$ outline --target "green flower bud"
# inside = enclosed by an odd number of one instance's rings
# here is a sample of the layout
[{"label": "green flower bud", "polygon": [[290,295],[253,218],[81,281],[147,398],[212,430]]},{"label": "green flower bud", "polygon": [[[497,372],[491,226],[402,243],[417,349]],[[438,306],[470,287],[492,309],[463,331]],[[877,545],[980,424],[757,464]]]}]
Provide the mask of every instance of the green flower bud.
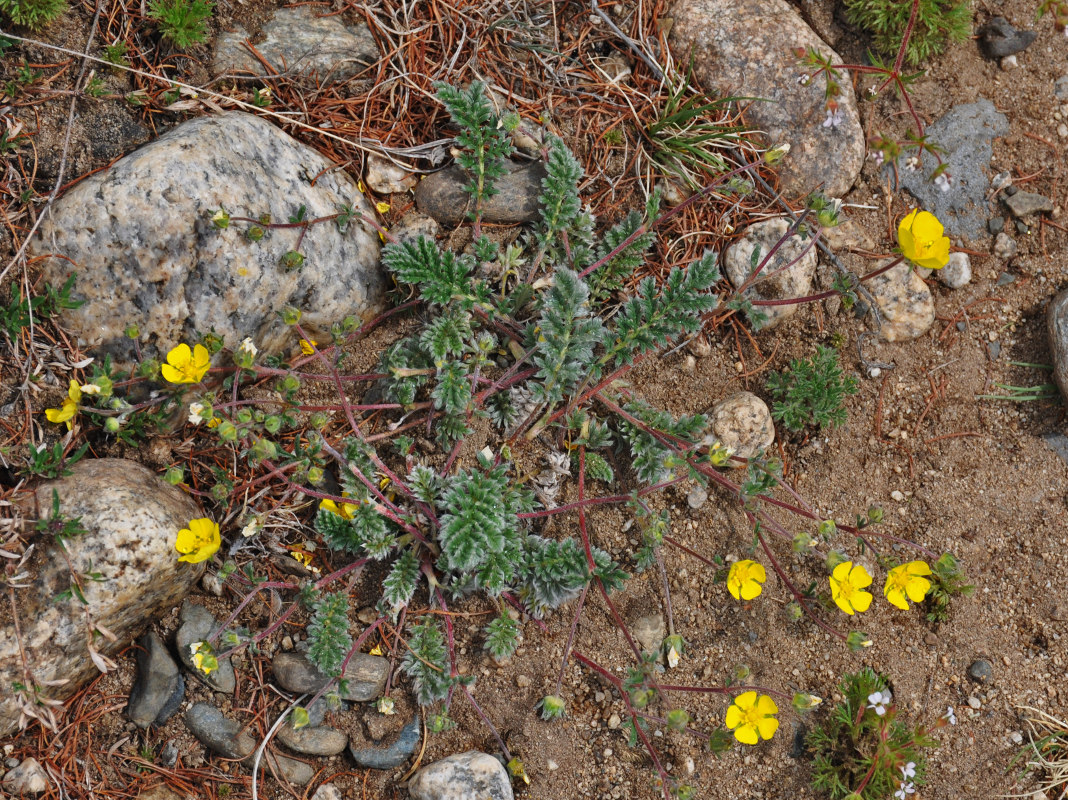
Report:
[{"label": "green flower bud", "polygon": [[158,379],[160,372],[160,363],[155,359],[148,359],[140,363],[137,369],[138,376],[152,380]]},{"label": "green flower bud", "polygon": [[116,417],[108,417],[104,423],[104,428],[106,432],[113,434],[118,433],[122,425]]},{"label": "green flower bud", "polygon": [[884,512],[882,508],[872,506],[868,511],[868,519],[871,524],[878,524],[883,522],[884,518]]},{"label": "green flower bud", "polygon": [[174,466],[167,469],[164,475],[164,480],[169,484],[177,486],[184,482],[184,468],[178,466]]},{"label": "green flower bud", "polygon": [[566,704],[564,700],[558,696],[551,695],[547,695],[540,701],[538,705],[543,720],[550,720],[560,718],[565,715],[566,708]]},{"label": "green flower bud", "polygon": [[822,521],[818,527],[818,533],[825,541],[830,539],[837,531],[837,527],[834,519]]},{"label": "green flower bud", "polygon": [[685,729],[690,720],[689,714],[684,709],[675,709],[668,712],[666,718],[668,728],[674,731],[681,731]]},{"label": "green flower bud", "polygon": [[295,325],[299,323],[302,315],[300,310],[293,307],[286,307],[281,313],[284,324],[289,325]]},{"label": "green flower bud", "polygon": [[140,333],[137,324],[131,324],[126,327],[124,333],[126,337],[131,339],[135,339],[139,338]]},{"label": "green flower bud", "polygon": [[387,715],[395,715],[395,702],[392,698],[383,696],[383,697],[378,698],[376,705],[377,710],[380,714]]},{"label": "green flower bud", "polygon": [[240,408],[234,416],[238,423],[246,425],[253,421],[253,411],[247,408]]},{"label": "green flower bud", "polygon": [[833,572],[834,568],[841,564],[850,560],[848,556],[837,550],[832,550],[826,558],[825,564],[828,571]]},{"label": "green flower bud", "polygon": [[204,334],[201,338],[201,342],[208,350],[211,355],[217,354],[222,348],[224,343],[222,337],[213,331]]},{"label": "green flower bud", "polygon": [[806,532],[801,531],[794,536],[792,546],[795,553],[802,554],[806,553],[814,546],[815,542],[812,536]]},{"label": "green flower bud", "polygon": [[738,664],[734,671],[734,682],[741,682],[747,679],[751,673],[750,667],[746,664]]},{"label": "green flower bud", "polygon": [[309,424],[312,429],[319,430],[327,426],[330,421],[330,415],[324,412],[314,412],[309,417]]},{"label": "green flower bud", "polygon": [[220,207],[219,209],[211,212],[211,220],[213,225],[216,229],[223,230],[229,227],[230,221],[230,216],[224,208]]},{"label": "green flower bud", "polygon": [[852,652],[857,652],[872,646],[873,643],[866,633],[858,631],[851,631],[847,636],[847,645]]},{"label": "green flower bud", "polygon": [[263,422],[265,428],[268,432],[273,434],[278,433],[282,426],[282,417],[275,415],[270,415],[265,418]]},{"label": "green flower bud", "polygon": [[788,616],[792,622],[797,622],[801,620],[804,614],[803,610],[800,604],[795,601],[790,603],[786,606],[786,611]]},{"label": "green flower bud", "polygon": [[295,375],[287,375],[280,381],[280,387],[282,391],[287,393],[291,392],[295,392],[301,388],[301,382]]},{"label": "green flower bud", "polygon": [[216,483],[211,489],[210,493],[213,499],[220,503],[226,502],[229,497],[231,490],[229,486],[223,483]]},{"label": "green flower bud", "polygon": [[263,238],[266,232],[264,228],[258,225],[251,225],[246,231],[246,236],[250,241],[257,242]]},{"label": "green flower bud", "polygon": [[305,259],[304,255],[297,251],[290,250],[286,252],[281,259],[281,263],[285,271],[289,272],[301,269],[304,265]]},{"label": "green flower bud", "polygon": [[226,442],[235,442],[238,437],[238,432],[236,426],[228,420],[224,420],[217,426],[216,431],[221,441]]},{"label": "green flower bud", "polygon": [[793,695],[792,702],[794,709],[801,713],[813,709],[822,703],[822,698],[818,696],[808,693],[798,692]]},{"label": "green flower bud", "polygon": [[322,484],[325,476],[324,470],[320,467],[315,466],[308,468],[307,479],[310,484],[314,486],[318,486]]},{"label": "green flower bud", "polygon": [[277,449],[274,443],[268,439],[260,438],[255,443],[252,448],[252,456],[258,460],[274,459],[277,454]]}]

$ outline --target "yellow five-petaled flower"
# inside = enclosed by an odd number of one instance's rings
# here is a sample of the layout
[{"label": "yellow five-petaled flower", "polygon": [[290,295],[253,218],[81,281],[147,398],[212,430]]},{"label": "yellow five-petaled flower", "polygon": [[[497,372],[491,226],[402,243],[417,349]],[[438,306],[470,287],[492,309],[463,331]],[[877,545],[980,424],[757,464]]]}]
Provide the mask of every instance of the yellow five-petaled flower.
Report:
[{"label": "yellow five-petaled flower", "polygon": [[740,742],[751,745],[757,744],[760,738],[770,741],[780,724],[774,716],[778,711],[778,707],[769,695],[759,695],[754,691],[748,691],[735,697],[733,703],[727,710],[725,720],[726,726],[734,731],[735,738]]},{"label": "yellow five-petaled flower", "polygon": [[931,586],[931,582],[924,577],[933,573],[929,565],[922,561],[918,560],[903,564],[890,570],[884,588],[884,595],[892,605],[905,610],[909,608],[908,601],[917,602],[922,601]]},{"label": "yellow five-petaled flower", "polygon": [[206,347],[198,343],[192,350],[187,344],[181,343],[169,351],[166,358],[167,363],[161,366],[162,375],[168,382],[176,384],[191,383],[199,383],[207,373],[210,367],[210,354]]},{"label": "yellow five-petaled flower", "polygon": [[[319,510],[324,510],[348,520],[352,519],[353,513],[357,510],[358,504],[343,503],[339,506],[334,500],[328,499],[321,499],[319,506]],[[342,495],[347,497],[347,492]]]},{"label": "yellow five-petaled flower", "polygon": [[70,380],[67,398],[63,402],[62,407],[58,409],[46,409],[45,414],[48,421],[55,423],[61,423],[65,422],[69,431],[74,426],[72,421],[78,410],[82,395],[82,391],[80,385],[74,380]]},{"label": "yellow five-petaled flower", "polygon": [[849,560],[836,566],[829,580],[832,593],[832,598],[839,608],[847,614],[852,615],[857,611],[864,612],[870,607],[873,597],[870,593],[862,590],[872,584],[872,577],[862,565],[855,565]]},{"label": "yellow five-petaled flower", "polygon": [[950,242],[944,235],[944,227],[933,214],[916,209],[901,220],[898,229],[898,240],[904,257],[918,266],[931,269],[940,269],[948,265]]},{"label": "yellow five-petaled flower", "polygon": [[199,518],[190,521],[188,528],[179,531],[176,539],[175,546],[176,551],[182,554],[178,560],[190,563],[197,563],[209,559],[219,549],[221,542],[219,526],[209,518]]},{"label": "yellow five-petaled flower", "polygon": [[762,585],[766,580],[766,570],[760,563],[750,560],[742,560],[734,563],[731,567],[728,575],[727,586],[730,593],[736,599],[748,601],[760,595],[762,591]]}]

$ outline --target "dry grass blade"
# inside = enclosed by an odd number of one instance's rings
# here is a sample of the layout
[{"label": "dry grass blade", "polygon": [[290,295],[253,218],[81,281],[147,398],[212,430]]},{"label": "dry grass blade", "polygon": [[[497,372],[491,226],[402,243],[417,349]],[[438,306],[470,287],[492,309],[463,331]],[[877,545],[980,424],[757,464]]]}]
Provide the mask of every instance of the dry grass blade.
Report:
[{"label": "dry grass blade", "polygon": [[[1023,774],[1027,775],[1033,772],[1040,774],[1038,790],[1045,793],[1052,800],[1065,800],[1068,796],[1068,722],[1039,709],[1028,706],[1017,707],[1028,726],[1028,743],[1023,753],[1017,756],[1017,760],[1026,754],[1030,756],[1024,766]],[[1006,798],[1026,798],[1035,794],[1035,789],[1019,794],[1000,795]]]}]

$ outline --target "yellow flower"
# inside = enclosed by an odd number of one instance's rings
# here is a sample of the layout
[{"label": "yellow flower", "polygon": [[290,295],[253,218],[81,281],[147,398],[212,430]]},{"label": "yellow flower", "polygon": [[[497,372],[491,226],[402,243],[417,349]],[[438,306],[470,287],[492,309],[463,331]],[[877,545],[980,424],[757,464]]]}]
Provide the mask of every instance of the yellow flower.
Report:
[{"label": "yellow flower", "polygon": [[752,560],[743,560],[734,563],[731,567],[728,575],[727,586],[732,596],[736,599],[748,601],[755,598],[761,594],[762,588],[761,584],[766,581],[766,571],[762,565]]},{"label": "yellow flower", "polygon": [[221,544],[220,532],[217,524],[209,518],[199,518],[190,521],[188,528],[180,530],[176,538],[175,547],[176,551],[183,554],[177,560],[191,563],[197,563],[209,559],[219,548]]},{"label": "yellow flower", "polygon": [[202,345],[198,344],[191,350],[187,344],[181,343],[169,351],[166,358],[167,363],[162,365],[162,375],[168,382],[176,384],[191,383],[198,383],[203,379],[210,367],[210,355],[207,349]]},{"label": "yellow flower", "polygon": [[904,257],[918,266],[931,269],[940,269],[948,265],[950,241],[943,235],[944,227],[932,213],[915,209],[900,222],[898,229],[898,240]]},{"label": "yellow flower", "polygon": [[862,565],[854,566],[852,561],[846,561],[836,566],[829,580],[832,592],[832,598],[839,608],[849,615],[853,615],[857,611],[864,612],[870,607],[873,597],[870,593],[862,590],[872,584],[872,578]]},{"label": "yellow flower", "polygon": [[742,743],[753,745],[757,744],[760,738],[770,741],[779,725],[779,721],[772,716],[778,712],[778,707],[769,695],[759,695],[754,691],[749,691],[735,697],[733,703],[727,710],[725,721],[726,726],[734,731],[735,738]]},{"label": "yellow flower", "polygon": [[73,418],[77,413],[82,396],[82,390],[79,384],[75,380],[70,380],[68,392],[68,397],[64,400],[61,408],[57,409],[46,409],[45,414],[48,421],[55,423],[60,423],[65,422],[69,431],[73,426]]},{"label": "yellow flower", "polygon": [[202,672],[206,675],[218,669],[218,661],[210,644],[203,641],[190,644],[191,658],[196,669]]},{"label": "yellow flower", "polygon": [[[357,508],[357,504],[343,503],[339,507],[335,501],[328,499],[322,499],[319,505],[319,509],[328,511],[345,519],[352,519],[353,514]],[[342,495],[347,496],[347,493]]]},{"label": "yellow flower", "polygon": [[314,339],[310,340],[301,338],[299,342],[300,348],[304,355],[311,355],[315,352],[314,348],[318,343]]},{"label": "yellow flower", "polygon": [[381,201],[376,203],[375,207],[379,214],[385,214],[390,210],[391,206],[388,202]]},{"label": "yellow flower", "polygon": [[932,574],[932,569],[925,562],[918,560],[901,565],[890,570],[884,588],[884,595],[892,605],[905,610],[909,608],[908,601],[921,602],[931,586],[931,582],[923,576]]}]

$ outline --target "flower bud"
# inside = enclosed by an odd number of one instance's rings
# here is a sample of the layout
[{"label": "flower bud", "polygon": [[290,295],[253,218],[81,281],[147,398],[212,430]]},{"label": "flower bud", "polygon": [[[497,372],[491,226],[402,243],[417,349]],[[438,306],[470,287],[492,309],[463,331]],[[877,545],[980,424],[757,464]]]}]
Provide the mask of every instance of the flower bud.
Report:
[{"label": "flower bud", "polygon": [[684,709],[675,709],[668,712],[666,718],[668,728],[675,731],[681,731],[685,729],[690,720],[689,714]]},{"label": "flower bud", "polygon": [[211,220],[213,225],[216,229],[223,230],[229,227],[230,221],[230,215],[226,212],[224,208],[221,207],[212,213]]},{"label": "flower bud", "polygon": [[321,467],[313,466],[308,469],[307,475],[307,479],[310,484],[314,486],[318,486],[322,484],[325,476],[324,471]]},{"label": "flower bud", "polygon": [[540,701],[539,706],[541,711],[541,715],[544,720],[549,720],[559,718],[564,716],[566,707],[565,701],[560,697],[552,695],[547,695]]},{"label": "flower bud", "polygon": [[871,647],[873,643],[866,633],[858,631],[851,631],[847,637],[847,645],[852,652],[857,652],[865,648]]},{"label": "flower bud", "polygon": [[135,339],[139,338],[140,333],[137,324],[131,324],[126,327],[124,333],[126,337],[131,339]]},{"label": "flower bud", "polygon": [[164,479],[168,484],[177,486],[184,482],[184,469],[179,466],[174,466],[167,469],[164,475]]},{"label": "flower bud", "polygon": [[294,325],[298,324],[301,318],[301,311],[293,307],[286,307],[281,313],[284,324],[289,325]]},{"label": "flower bud", "polygon": [[822,703],[822,698],[818,696],[808,693],[798,692],[793,695],[792,702],[793,708],[799,712],[804,712],[813,709]]},{"label": "flower bud", "polygon": [[270,433],[275,434],[281,429],[282,423],[282,417],[275,415],[270,415],[265,418],[263,422],[265,429]]},{"label": "flower bud", "polygon": [[850,560],[848,556],[837,550],[832,550],[827,556],[825,563],[827,570],[833,572],[834,568],[841,564]]},{"label": "flower bud", "polygon": [[305,261],[305,256],[298,251],[292,250],[286,252],[281,259],[281,263],[285,272],[291,272],[302,268]]},{"label": "flower bud", "polygon": [[106,432],[113,434],[118,433],[121,427],[119,420],[115,417],[108,417],[104,423],[104,428]]},{"label": "flower bud", "polygon": [[218,435],[221,441],[226,442],[233,442],[237,440],[238,436],[238,432],[236,426],[228,420],[223,420],[216,429]]}]

